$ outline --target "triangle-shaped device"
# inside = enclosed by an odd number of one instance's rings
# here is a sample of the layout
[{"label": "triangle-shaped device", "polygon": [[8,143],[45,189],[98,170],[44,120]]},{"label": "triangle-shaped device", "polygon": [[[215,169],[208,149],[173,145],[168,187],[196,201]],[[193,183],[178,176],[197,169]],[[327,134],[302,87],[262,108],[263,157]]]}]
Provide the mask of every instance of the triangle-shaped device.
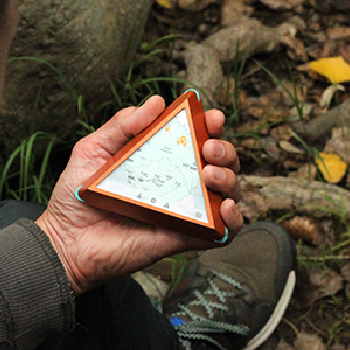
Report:
[{"label": "triangle-shaped device", "polygon": [[154,224],[181,231],[187,234],[224,242],[227,238],[227,229],[220,215],[221,196],[206,188],[202,176],[202,170],[206,164],[202,154],[202,148],[205,142],[209,138],[205,121],[205,115],[198,92],[191,90],[182,95],[176,100],[149,126],[131,140],[77,190],[77,198],[99,208],[114,212],[121,215],[130,217],[146,223]]}]

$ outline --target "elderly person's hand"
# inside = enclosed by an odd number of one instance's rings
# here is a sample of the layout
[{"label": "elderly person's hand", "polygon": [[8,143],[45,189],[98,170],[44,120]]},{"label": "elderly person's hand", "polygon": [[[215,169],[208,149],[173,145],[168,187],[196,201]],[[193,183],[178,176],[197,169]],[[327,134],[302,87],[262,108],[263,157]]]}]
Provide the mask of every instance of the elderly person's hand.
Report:
[{"label": "elderly person's hand", "polygon": [[[95,208],[88,204],[79,202],[75,197],[75,189],[83,183],[134,136],[150,124],[165,108],[163,99],[156,96],[151,98],[141,107],[129,107],[119,112],[107,123],[95,132],[78,142],[74,148],[69,163],[57,183],[47,208],[41,217],[37,220],[37,224],[45,231],[61,259],[74,292],[78,295],[86,291],[108,279],[129,274],[145,267],[164,257],[187,250],[209,249],[217,246],[214,242],[190,236],[183,232],[177,232],[154,225],[147,225],[134,220]],[[221,193],[223,197],[230,198],[223,201],[220,209],[222,217],[233,236],[241,227],[243,222],[241,214],[235,204],[241,198],[235,174],[239,171],[239,161],[232,143],[215,139],[220,137],[225,117],[221,112],[212,110],[206,113],[206,122],[209,134],[213,139],[208,140],[203,147],[203,155],[209,165],[203,170],[203,178],[208,187]]]}]

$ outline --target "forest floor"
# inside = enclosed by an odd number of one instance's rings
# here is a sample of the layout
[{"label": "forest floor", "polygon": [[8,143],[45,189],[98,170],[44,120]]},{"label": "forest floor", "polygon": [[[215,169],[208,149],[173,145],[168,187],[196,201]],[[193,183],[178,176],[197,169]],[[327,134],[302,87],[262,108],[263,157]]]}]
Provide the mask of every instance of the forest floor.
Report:
[{"label": "forest floor", "polygon": [[[350,162],[350,85],[344,82],[329,102],[324,99],[324,91],[331,85],[328,79],[310,70],[310,62],[327,57],[342,57],[346,63],[350,63],[350,3],[346,0],[225,0],[181,1],[160,1],[153,8],[139,53],[144,59],[140,69],[146,77],[166,76],[187,81],[182,87],[191,87],[191,83],[205,94],[204,101],[207,107],[213,106],[224,111],[227,117],[225,137],[235,145],[242,163],[243,199],[241,206],[246,223],[261,220],[276,222],[282,225],[297,242],[299,267],[297,287],[289,308],[275,334],[264,347],[270,349],[350,349],[350,181],[344,172],[333,176],[333,184],[326,183],[327,177],[315,166],[321,152],[339,156],[348,166]],[[198,254],[189,253],[160,262],[147,271],[168,283],[174,282],[186,264]],[[316,191],[324,191],[318,207],[310,208],[306,194],[302,193],[298,201],[288,200],[300,190],[298,180]],[[179,94],[178,87],[168,82],[160,87],[170,103],[174,94]],[[248,185],[252,185],[262,195],[253,197]],[[278,182],[287,189],[279,196]],[[333,87],[338,85],[338,80],[331,78]],[[261,199],[263,209],[255,203]],[[281,201],[289,205],[276,205]],[[337,66],[333,71],[343,70]]]}]

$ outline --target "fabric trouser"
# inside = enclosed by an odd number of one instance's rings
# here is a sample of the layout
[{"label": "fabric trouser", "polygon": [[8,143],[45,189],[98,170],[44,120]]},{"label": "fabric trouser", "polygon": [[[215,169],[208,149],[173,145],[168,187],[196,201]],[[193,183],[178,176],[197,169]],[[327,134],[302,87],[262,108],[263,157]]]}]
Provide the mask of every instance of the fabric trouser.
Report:
[{"label": "fabric trouser", "polygon": [[[151,349],[157,350],[180,349],[178,339],[175,331],[166,318],[155,309],[139,284],[130,277],[126,277],[110,281],[76,298],[76,326],[74,331],[70,334],[48,338],[37,350],[130,350],[136,350]],[[0,205],[0,230],[22,217],[36,220],[46,207],[38,204],[10,201],[2,201]]]}]

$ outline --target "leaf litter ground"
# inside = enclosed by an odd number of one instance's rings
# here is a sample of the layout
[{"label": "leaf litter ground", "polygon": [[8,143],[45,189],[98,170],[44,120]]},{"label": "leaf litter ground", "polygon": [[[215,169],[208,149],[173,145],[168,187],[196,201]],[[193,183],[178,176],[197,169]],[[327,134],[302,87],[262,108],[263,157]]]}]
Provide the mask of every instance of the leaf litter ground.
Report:
[{"label": "leaf litter ground", "polygon": [[[337,91],[326,108],[320,106],[321,96],[330,84],[325,78],[310,70],[310,62],[327,57],[342,57],[346,63],[350,64],[350,51],[349,2],[345,0],[331,1],[305,0],[266,0],[186,1],[168,1],[169,9],[155,3],[144,35],[143,44],[153,42],[163,35],[174,35],[179,37],[162,44],[163,54],[155,63],[154,57],[145,61],[142,69],[150,76],[175,76],[194,83],[208,95],[207,106],[213,105],[225,112],[227,117],[225,137],[235,145],[242,161],[242,178],[251,181],[254,176],[267,182],[263,189],[270,189],[274,182],[285,181],[292,195],[296,189],[289,179],[309,182],[326,190],[318,208],[305,209],[305,203],[281,209],[272,205],[266,211],[256,212],[249,204],[245,222],[266,220],[280,223],[297,241],[299,265],[297,288],[290,306],[275,335],[264,347],[271,349],[295,348],[300,349],[322,348],[347,350],[350,345],[350,267],[349,180],[345,174],[337,185],[324,185],[324,178],[315,164],[316,155],[325,151],[340,156],[349,166],[350,134],[350,115],[349,92],[349,84],[345,82],[343,91]],[[161,262],[147,270],[170,284],[180,276],[186,263],[196,257],[196,253],[188,253]],[[170,104],[174,96],[174,86],[164,85],[164,94]],[[339,185],[339,197],[331,197],[334,187]],[[185,88],[185,84],[175,87],[175,95]],[[247,207],[250,195],[246,192],[248,200],[243,199],[241,207]],[[265,32],[254,43],[254,33]],[[332,201],[333,210],[326,204]],[[316,127],[317,121],[326,121]],[[268,200],[275,201],[272,193]],[[203,57],[195,56],[198,51]]]}]

